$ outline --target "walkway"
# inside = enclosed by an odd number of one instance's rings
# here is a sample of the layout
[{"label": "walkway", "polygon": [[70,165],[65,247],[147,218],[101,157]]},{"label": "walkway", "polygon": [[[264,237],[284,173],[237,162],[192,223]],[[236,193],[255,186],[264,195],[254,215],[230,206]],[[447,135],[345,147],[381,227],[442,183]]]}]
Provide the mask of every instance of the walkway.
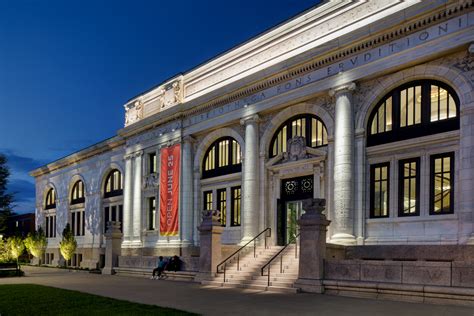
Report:
[{"label": "walkway", "polygon": [[17,278],[0,278],[0,284],[16,284],[31,283],[79,291],[118,299],[179,309],[207,315],[308,315],[349,315],[353,316],[362,315],[366,316],[370,315],[397,316],[403,315],[432,316],[441,315],[452,316],[459,315],[474,316],[474,307],[432,305],[376,300],[349,298],[325,295],[305,294],[280,294],[234,289],[216,289],[204,288],[197,284],[159,280],[90,274],[85,272],[72,272],[56,269],[25,267],[27,277]]}]

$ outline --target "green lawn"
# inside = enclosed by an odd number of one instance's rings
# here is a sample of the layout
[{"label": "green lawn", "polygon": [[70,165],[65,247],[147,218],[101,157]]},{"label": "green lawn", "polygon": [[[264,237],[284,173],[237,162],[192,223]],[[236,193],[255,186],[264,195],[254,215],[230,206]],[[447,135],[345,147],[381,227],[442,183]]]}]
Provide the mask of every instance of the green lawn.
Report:
[{"label": "green lawn", "polygon": [[73,291],[37,285],[27,284],[19,285],[0,285],[0,315],[75,315],[137,315],[193,315],[193,314],[173,309],[124,301]]}]

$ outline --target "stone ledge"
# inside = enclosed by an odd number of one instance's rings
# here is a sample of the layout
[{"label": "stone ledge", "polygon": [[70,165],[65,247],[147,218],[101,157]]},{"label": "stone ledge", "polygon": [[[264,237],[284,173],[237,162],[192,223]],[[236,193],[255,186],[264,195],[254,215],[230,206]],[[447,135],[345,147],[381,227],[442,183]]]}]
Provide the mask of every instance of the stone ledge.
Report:
[{"label": "stone ledge", "polygon": [[355,281],[324,280],[323,284],[325,288],[325,293],[331,295],[335,295],[393,300],[402,301],[421,302],[435,304],[449,304],[474,306],[474,288],[465,288],[438,286],[411,285],[384,283],[378,283]]}]

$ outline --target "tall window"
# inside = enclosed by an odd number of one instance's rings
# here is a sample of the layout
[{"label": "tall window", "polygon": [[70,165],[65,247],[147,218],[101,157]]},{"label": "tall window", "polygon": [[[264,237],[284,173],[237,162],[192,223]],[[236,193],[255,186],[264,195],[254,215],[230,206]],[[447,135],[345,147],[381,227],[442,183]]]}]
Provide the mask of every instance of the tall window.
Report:
[{"label": "tall window", "polygon": [[420,158],[413,158],[399,161],[399,216],[419,215],[420,201],[420,169]]},{"label": "tall window", "polygon": [[148,156],[148,164],[149,174],[156,173],[157,171],[157,157],[155,151],[154,153],[150,153]]},{"label": "tall window", "polygon": [[228,137],[224,137],[213,143],[207,151],[203,163],[203,178],[208,178],[242,171],[241,170],[241,151],[240,144],[235,139]]},{"label": "tall window", "polygon": [[453,213],[454,209],[454,152],[440,154],[431,156],[430,163],[430,214],[446,214]]},{"label": "tall window", "polygon": [[75,204],[84,203],[85,199],[84,185],[83,181],[79,180],[74,183],[71,193],[71,204]]},{"label": "tall window", "polygon": [[241,222],[241,187],[239,186],[237,187],[232,187],[231,190],[231,204],[232,202],[231,209],[231,226],[240,226]]},{"label": "tall window", "polygon": [[45,209],[52,209],[56,207],[56,197],[55,190],[52,188],[51,187],[47,193],[45,200]]},{"label": "tall window", "polygon": [[372,218],[389,217],[389,169],[390,165],[387,161],[387,163],[383,163],[374,165],[371,165],[370,172],[370,215]]},{"label": "tall window", "polygon": [[213,192],[211,191],[207,191],[203,192],[203,210],[213,210]]},{"label": "tall window", "polygon": [[85,233],[85,224],[84,213],[84,209],[77,209],[75,210],[71,210],[71,226],[73,234],[73,235],[78,236],[83,236]]},{"label": "tall window", "polygon": [[147,220],[148,226],[147,224],[148,230],[155,230],[156,226],[156,199],[155,197],[152,197],[148,198],[148,213]]},{"label": "tall window", "polygon": [[[123,223],[123,207],[120,203],[120,205],[111,205],[104,207],[104,234],[107,230],[107,226],[109,221],[118,222]],[[122,226],[120,226],[120,230],[122,231]]]},{"label": "tall window", "polygon": [[306,115],[299,115],[292,118],[281,125],[273,137],[271,143],[269,156],[274,157],[279,154],[287,151],[287,144],[288,140],[297,136],[305,137],[306,146],[315,148],[327,145],[327,131],[323,122],[318,117],[308,114]]},{"label": "tall window", "polygon": [[116,169],[113,169],[108,175],[105,182],[105,188],[104,193],[105,191],[104,197],[110,197],[115,196],[122,195],[123,191],[122,181],[122,177],[120,171]]},{"label": "tall window", "polygon": [[447,85],[441,82],[433,80],[420,80],[405,84],[393,90],[384,97],[374,109],[369,117],[368,139],[367,142],[368,146],[376,145],[444,132],[459,129],[459,100],[454,90]]},{"label": "tall window", "polygon": [[46,214],[45,217],[45,225],[46,227],[45,234],[47,238],[52,238],[56,237],[56,215],[54,214]]},{"label": "tall window", "polygon": [[225,189],[221,189],[217,190],[217,207],[220,212],[221,216],[220,217],[221,224],[222,226],[226,226],[227,208],[227,190]]}]

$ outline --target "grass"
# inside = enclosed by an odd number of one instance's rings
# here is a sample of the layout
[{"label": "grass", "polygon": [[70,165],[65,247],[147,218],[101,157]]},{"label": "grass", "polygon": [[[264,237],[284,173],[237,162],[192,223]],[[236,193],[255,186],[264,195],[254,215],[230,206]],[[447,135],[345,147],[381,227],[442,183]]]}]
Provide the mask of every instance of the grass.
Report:
[{"label": "grass", "polygon": [[0,315],[88,315],[158,315],[195,315],[190,313],[173,309],[124,301],[73,291],[37,285],[27,284],[22,284],[18,285],[0,285]]}]

